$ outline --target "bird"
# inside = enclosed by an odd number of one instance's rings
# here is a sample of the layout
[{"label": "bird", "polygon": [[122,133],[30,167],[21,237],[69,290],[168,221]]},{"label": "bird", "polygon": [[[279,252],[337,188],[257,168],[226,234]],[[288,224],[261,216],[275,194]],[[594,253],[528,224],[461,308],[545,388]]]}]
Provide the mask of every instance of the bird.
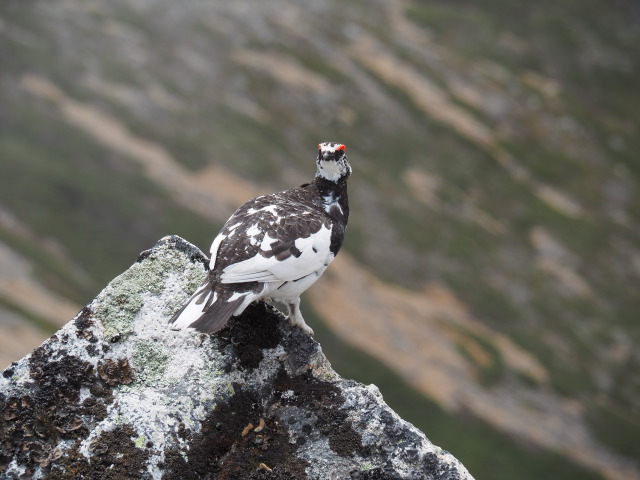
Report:
[{"label": "bird", "polygon": [[202,333],[214,333],[225,327],[230,317],[240,315],[252,302],[262,299],[280,302],[288,308],[288,322],[310,335],[314,332],[305,322],[300,309],[300,295],[318,280],[342,247],[349,216],[347,181],[353,171],[347,157],[345,145],[335,142],[319,143],[316,161],[316,173],[313,180],[298,187],[267,195],[259,196],[245,203],[229,218],[213,241],[210,251],[209,270],[204,282],[184,305],[169,321],[173,330],[192,329]]}]

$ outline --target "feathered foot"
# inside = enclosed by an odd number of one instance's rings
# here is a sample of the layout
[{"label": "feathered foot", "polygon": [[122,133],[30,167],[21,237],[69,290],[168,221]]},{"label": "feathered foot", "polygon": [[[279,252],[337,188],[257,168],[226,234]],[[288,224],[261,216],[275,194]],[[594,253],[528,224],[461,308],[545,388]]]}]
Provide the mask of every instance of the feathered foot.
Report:
[{"label": "feathered foot", "polygon": [[288,308],[288,318],[290,325],[297,326],[303,330],[307,334],[313,336],[314,333],[311,327],[306,324],[302,315],[299,307],[300,303],[300,298],[298,297],[294,299],[286,301],[286,304]]}]

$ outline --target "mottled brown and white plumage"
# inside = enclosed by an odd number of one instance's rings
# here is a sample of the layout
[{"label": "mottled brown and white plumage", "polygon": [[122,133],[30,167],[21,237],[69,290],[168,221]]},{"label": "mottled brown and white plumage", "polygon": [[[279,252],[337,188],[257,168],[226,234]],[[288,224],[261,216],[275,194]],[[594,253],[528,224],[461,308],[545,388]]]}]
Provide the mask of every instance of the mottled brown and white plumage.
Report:
[{"label": "mottled brown and white plumage", "polygon": [[289,321],[310,335],[314,332],[305,322],[300,311],[300,295],[318,279],[341,248],[349,215],[347,180],[352,170],[347,158],[344,145],[332,142],[319,144],[316,176],[312,182],[286,191],[257,197],[244,204],[231,216],[212,243],[208,279],[171,319],[172,329],[193,328],[201,332],[213,333],[223,328],[231,316],[241,314],[250,303],[261,298],[270,298],[283,302],[289,308]]}]

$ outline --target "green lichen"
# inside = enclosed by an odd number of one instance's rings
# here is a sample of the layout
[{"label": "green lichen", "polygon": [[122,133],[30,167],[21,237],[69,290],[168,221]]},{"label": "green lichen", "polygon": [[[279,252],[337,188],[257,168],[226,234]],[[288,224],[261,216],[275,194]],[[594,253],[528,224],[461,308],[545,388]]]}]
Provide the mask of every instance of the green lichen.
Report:
[{"label": "green lichen", "polygon": [[203,391],[208,393],[207,397],[212,400],[217,400],[221,398],[233,395],[236,392],[230,382],[220,382],[224,375],[222,372],[216,368],[220,366],[215,364],[213,368],[205,368],[199,372],[200,379],[199,380],[202,385],[206,387]]},{"label": "green lichen", "polygon": [[[100,297],[96,310],[96,316],[104,326],[104,338],[108,341],[120,341],[133,333],[134,329],[133,319],[143,306],[145,296],[152,295],[160,295],[165,288],[165,279],[173,272],[183,272],[187,269],[194,269],[183,277],[188,279],[185,289],[193,292],[203,280],[204,276],[202,269],[195,269],[184,255],[163,245],[155,250],[140,263],[135,264],[111,282]],[[165,314],[173,313],[180,305],[167,305]]]},{"label": "green lichen", "polygon": [[129,423],[129,419],[125,416],[123,415],[117,414],[114,419],[114,423],[119,426],[121,426],[125,425]]},{"label": "green lichen", "polygon": [[231,382],[227,382],[226,387],[226,393],[229,395],[233,395],[235,392],[235,390]]},{"label": "green lichen", "polygon": [[104,326],[104,338],[109,341],[115,341],[122,340],[133,332],[133,319],[143,305],[143,296],[153,291],[158,280],[146,266],[140,264],[136,264],[112,281],[105,291],[96,308],[96,316]]},{"label": "green lichen", "polygon": [[[164,245],[154,250],[140,265],[145,269],[145,276],[150,277],[149,292],[156,294],[160,294],[164,288],[164,280],[170,272],[183,272],[187,269],[193,268],[193,265],[182,252],[171,249],[168,245]],[[203,281],[204,275],[203,269],[199,266],[198,270],[202,271],[202,276],[192,281],[195,282],[194,289]],[[191,284],[191,275],[184,276],[189,279]]]},{"label": "green lichen", "polygon": [[136,367],[136,380],[133,386],[138,386],[161,385],[166,369],[171,357],[170,353],[160,345],[151,341],[138,341],[134,347],[133,362]]},{"label": "green lichen", "polygon": [[367,471],[371,470],[375,468],[375,466],[369,462],[364,462],[359,465],[360,472],[361,471]]},{"label": "green lichen", "polygon": [[142,447],[145,443],[145,437],[144,435],[140,435],[139,437],[135,439],[134,443],[137,448],[142,448]]}]

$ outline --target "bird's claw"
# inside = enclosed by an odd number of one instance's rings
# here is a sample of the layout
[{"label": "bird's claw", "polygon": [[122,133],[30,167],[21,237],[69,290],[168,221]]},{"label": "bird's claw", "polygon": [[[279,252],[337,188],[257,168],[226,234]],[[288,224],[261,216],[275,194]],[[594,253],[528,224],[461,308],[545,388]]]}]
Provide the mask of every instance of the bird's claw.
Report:
[{"label": "bird's claw", "polygon": [[290,325],[299,327],[302,331],[308,335],[313,336],[314,332],[312,328],[308,326],[302,318],[296,319],[292,314],[288,319]]}]

